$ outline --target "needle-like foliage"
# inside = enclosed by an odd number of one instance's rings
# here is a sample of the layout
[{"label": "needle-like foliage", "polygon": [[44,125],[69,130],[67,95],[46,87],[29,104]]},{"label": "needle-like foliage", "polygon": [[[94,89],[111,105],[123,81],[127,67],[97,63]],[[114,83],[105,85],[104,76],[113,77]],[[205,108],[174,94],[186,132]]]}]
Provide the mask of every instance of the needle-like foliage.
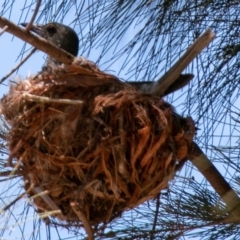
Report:
[{"label": "needle-like foliage", "polygon": [[[240,127],[239,107],[240,59],[239,55],[240,47],[239,35],[240,29],[240,3],[235,0],[221,0],[217,1],[205,0],[182,1],[178,0],[104,0],[94,1],[74,0],[42,0],[35,22],[46,23],[52,21],[63,22],[73,27],[78,34],[80,39],[79,52],[100,65],[102,69],[113,70],[120,77],[137,81],[146,80],[152,81],[157,79],[172,66],[194,40],[209,27],[217,34],[215,40],[192,63],[186,70],[196,75],[194,79],[180,94],[175,94],[168,98],[180,113],[192,116],[197,123],[199,128],[196,140],[205,152],[238,193],[239,191],[240,154],[239,147],[239,135]],[[229,216],[227,208],[198,172],[189,163],[181,171],[171,184],[168,192],[162,194],[157,198],[123,214],[120,218],[110,223],[102,234],[95,238],[100,239],[184,239],[194,237],[201,239],[240,239],[240,230],[238,224],[234,223],[223,222],[224,217]],[[20,198],[20,201],[13,202],[22,193],[21,182],[17,176],[16,172],[8,172],[6,165],[8,158],[7,148],[4,141],[7,135],[7,127],[3,121],[1,125],[1,157],[0,166],[1,172],[0,179],[2,186],[0,201],[0,209],[4,210],[9,203],[14,202],[6,211],[0,212],[0,238],[16,233],[24,239],[68,239],[83,238],[84,234],[80,230],[73,228],[65,236],[62,232],[61,225],[52,227],[38,218],[31,205],[33,200]],[[11,20],[17,12],[21,12],[17,23],[29,21],[38,1],[31,0],[19,1],[4,0],[1,4],[0,15]],[[26,47],[19,51],[19,58],[23,57]]]}]

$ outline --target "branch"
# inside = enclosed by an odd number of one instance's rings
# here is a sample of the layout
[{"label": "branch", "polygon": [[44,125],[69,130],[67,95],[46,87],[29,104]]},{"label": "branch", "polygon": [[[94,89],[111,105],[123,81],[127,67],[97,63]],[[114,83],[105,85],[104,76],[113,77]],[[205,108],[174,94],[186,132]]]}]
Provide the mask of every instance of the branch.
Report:
[{"label": "branch", "polygon": [[35,187],[34,186],[33,191],[37,194],[31,197],[33,199],[39,197],[41,197],[44,202],[54,211],[55,211],[55,212],[60,220],[64,220],[66,219],[59,208],[58,207],[52,200],[49,196],[48,197],[49,192],[48,190],[44,191],[40,188],[42,187]]},{"label": "branch", "polygon": [[19,200],[22,198],[23,198],[23,196],[27,193],[25,192],[23,193],[18,196],[12,201],[10,203],[6,205],[0,210],[0,214],[7,210]]},{"label": "branch", "polygon": [[89,222],[84,214],[79,207],[78,207],[76,203],[72,202],[71,201],[70,206],[71,206],[73,210],[76,214],[78,216],[79,220],[81,220],[84,226],[86,232],[88,236],[88,240],[93,240],[94,238],[93,230]]},{"label": "branch", "polygon": [[220,196],[227,206],[231,213],[231,218],[235,218],[239,220],[240,216],[240,199],[238,196],[229,184],[217,169],[202,151],[197,144],[193,142],[192,148],[188,156],[188,158],[192,163],[202,174],[205,177],[215,190]]},{"label": "branch", "polygon": [[26,25],[25,31],[27,31],[27,33],[30,29],[35,19],[41,4],[41,0],[38,0],[33,14],[31,19],[27,26]]},{"label": "branch", "polygon": [[0,80],[0,84],[2,83],[11,75],[22,65],[29,59],[29,57],[38,49],[34,48],[18,63],[9,73],[8,73]]},{"label": "branch", "polygon": [[78,105],[82,105],[83,103],[83,101],[81,100],[62,99],[56,99],[47,97],[32,95],[33,94],[24,93],[22,97],[24,98],[22,99],[26,99],[37,102],[41,102],[45,103],[44,102],[48,103],[49,102],[56,103],[67,104]]},{"label": "branch", "polygon": [[44,52],[50,56],[65,64],[70,64],[74,61],[75,57],[72,55],[54,45],[43,38],[37,36],[30,32],[25,29],[21,28],[5,18],[1,17],[0,18],[0,27],[3,28],[8,25],[8,28],[4,31],[6,31],[21,39],[26,42],[30,44],[36,48]]},{"label": "branch", "polygon": [[204,48],[208,46],[210,42],[214,39],[215,35],[210,29],[209,29],[196,40],[188,49],[185,53],[170,69],[166,74],[157,81],[153,83],[148,91],[149,93],[157,95],[163,95],[163,94],[178,78],[183,71],[193,60]]},{"label": "branch", "polygon": [[18,196],[11,202],[3,207],[4,208],[0,210],[0,214],[5,211],[7,210],[19,200],[24,197],[24,195],[28,194],[32,189],[33,187],[33,185],[31,185],[28,190]]}]

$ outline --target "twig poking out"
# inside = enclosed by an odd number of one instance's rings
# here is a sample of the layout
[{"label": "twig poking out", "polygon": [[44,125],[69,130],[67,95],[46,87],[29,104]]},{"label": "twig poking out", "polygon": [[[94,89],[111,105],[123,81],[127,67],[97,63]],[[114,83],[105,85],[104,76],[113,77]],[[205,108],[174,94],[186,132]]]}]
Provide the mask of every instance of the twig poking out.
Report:
[{"label": "twig poking out", "polygon": [[0,32],[0,36],[7,30],[8,26],[7,25],[4,27],[3,28]]},{"label": "twig poking out", "polygon": [[214,39],[215,35],[210,29],[209,29],[196,40],[189,48],[185,53],[170,69],[165,75],[152,85],[150,89],[149,88],[149,93],[161,96],[174,82],[179,76],[183,71],[204,48],[208,46],[210,42]]},{"label": "twig poking out", "polygon": [[2,83],[11,75],[22,65],[29,59],[29,57],[38,49],[34,48],[18,63],[9,73],[8,73],[0,80],[0,84]]},{"label": "twig poking out", "polygon": [[86,217],[80,209],[81,208],[77,207],[76,203],[72,202],[71,204],[70,202],[70,205],[72,208],[74,212],[75,212],[79,219],[83,224],[86,232],[88,236],[88,240],[92,240],[94,239],[93,232],[93,231],[91,227],[89,222]]},{"label": "twig poking out", "polygon": [[24,95],[23,93],[23,98],[37,102],[44,102],[59,103],[66,104],[79,105],[83,104],[83,101],[79,100],[63,99],[57,99],[46,97],[33,95],[31,94],[25,93]]},{"label": "twig poking out", "polygon": [[56,205],[47,194],[49,194],[49,191],[41,191],[43,190],[39,187],[34,187],[34,192],[38,195],[35,195],[31,198],[35,198],[39,196],[40,196],[49,207],[54,211],[58,211],[58,216],[61,220],[65,220],[65,218],[62,213]]},{"label": "twig poking out", "polygon": [[48,211],[41,213],[39,213],[39,217],[42,218],[48,218],[48,217],[56,215],[61,214],[61,210],[54,210],[52,211]]}]

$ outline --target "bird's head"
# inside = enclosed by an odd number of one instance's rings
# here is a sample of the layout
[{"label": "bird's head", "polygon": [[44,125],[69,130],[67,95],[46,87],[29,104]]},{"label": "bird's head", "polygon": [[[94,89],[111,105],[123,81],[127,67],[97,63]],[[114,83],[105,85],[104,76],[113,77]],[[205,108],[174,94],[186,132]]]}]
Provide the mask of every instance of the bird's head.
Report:
[{"label": "bird's head", "polygon": [[[73,55],[77,57],[78,51],[79,40],[75,31],[71,28],[65,25],[56,22],[52,22],[44,25],[34,24],[33,23],[30,29],[33,32],[44,38],[53,44]],[[26,27],[28,23],[21,23],[22,26]]]}]

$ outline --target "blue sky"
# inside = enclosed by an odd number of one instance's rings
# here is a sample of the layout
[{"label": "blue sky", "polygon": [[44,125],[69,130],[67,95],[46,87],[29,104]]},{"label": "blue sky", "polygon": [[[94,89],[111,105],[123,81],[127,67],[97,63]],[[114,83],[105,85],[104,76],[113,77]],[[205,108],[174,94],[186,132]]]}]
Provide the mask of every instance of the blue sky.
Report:
[{"label": "blue sky", "polygon": [[[27,198],[23,198],[13,207],[13,215],[8,210],[0,216],[0,235],[3,229],[8,229],[0,236],[1,240],[6,240],[21,239],[22,230],[24,227],[24,238],[29,239],[36,230],[35,227],[38,226],[38,217],[36,213],[34,213],[34,208],[29,208],[29,213],[23,212],[29,201]],[[6,75],[14,66],[18,64],[20,60],[19,55],[21,50],[24,45],[23,41],[6,32],[0,37],[0,52],[2,57],[0,59],[0,78]],[[25,79],[29,74],[35,74],[40,71],[45,61],[44,58],[45,54],[39,51],[37,51],[21,66],[17,73],[16,72],[12,75],[1,85],[0,92],[0,98],[9,91],[9,82],[21,79]],[[23,181],[10,180],[9,181],[0,183],[1,194],[0,209],[15,198],[19,194],[23,191]],[[22,15],[20,20],[19,20],[24,3],[20,1],[16,1],[13,6],[12,12],[10,20],[15,23],[24,22],[29,20],[29,18]],[[79,239],[80,236],[77,237],[73,234],[69,234],[66,230],[60,228],[59,233],[52,228],[51,235],[52,239]],[[47,239],[45,224],[42,222],[40,229],[37,229],[40,239]],[[101,51],[96,49],[88,58],[93,61],[97,59],[97,58]],[[63,22],[67,25],[72,21],[72,16],[68,15]],[[8,12],[3,16],[9,19],[10,12]],[[119,63],[115,63],[116,71],[121,64]],[[26,214],[27,214],[27,221],[20,216]],[[77,25],[74,30],[79,31],[79,27]],[[27,50],[31,46],[27,45]]]},{"label": "blue sky", "polygon": [[[22,48],[24,44],[23,41],[5,32],[0,38],[0,51],[1,55],[0,62],[0,77],[5,76],[21,59],[17,59]],[[19,77],[24,79],[27,75],[36,73],[41,70],[41,68],[44,63],[44,54],[38,51],[19,69],[18,73],[13,74],[9,79],[5,81],[6,86],[2,85],[0,89],[0,95],[1,97],[7,92],[9,88],[8,84],[10,80],[14,80]],[[21,184],[17,184],[13,189],[10,185],[15,183],[15,181],[10,181],[6,183],[0,183],[1,193],[1,198],[5,193],[7,197],[8,196],[16,194],[20,191]],[[7,225],[12,231],[11,235],[6,234],[2,240],[9,239],[20,239],[21,232],[15,220],[12,216],[10,221]],[[18,24],[23,4],[23,2],[19,1],[15,1],[10,20]],[[28,201],[27,199],[23,199],[17,205],[14,210],[14,214],[20,216],[24,203]],[[98,57],[101,51],[101,50],[95,48],[88,57],[90,60],[95,61]],[[26,225],[27,230],[25,230],[26,238],[28,239],[27,235],[32,233],[33,227],[32,219],[29,216],[29,221]],[[123,62],[120,61],[111,66],[111,70],[116,74]],[[71,23],[72,19],[71,13],[64,19],[63,23],[67,24]],[[226,127],[219,133],[227,135],[232,131],[230,128]],[[61,230],[61,239],[69,237],[68,231]],[[217,142],[211,142],[217,145],[223,145],[227,141],[221,139]],[[23,22],[29,20],[28,16],[23,15],[20,22]],[[0,233],[1,231],[1,226],[4,226],[2,220],[4,219],[0,217]],[[181,96],[181,91],[174,95],[176,99]],[[46,234],[46,232],[43,224],[41,230],[42,234]],[[3,15],[7,18],[9,18],[10,11]],[[75,28],[78,33],[81,26],[76,26]],[[112,56],[107,55],[103,58],[106,60]],[[123,72],[120,76],[122,78],[126,77]],[[129,31],[127,34],[130,38],[132,33]],[[55,231],[55,235],[57,240],[59,237]],[[0,208],[4,206],[0,201]],[[197,178],[202,179],[198,173]],[[10,188],[12,192],[6,192]],[[5,219],[8,217],[6,212]],[[77,239],[77,237],[73,237],[72,239]],[[180,106],[179,111],[181,111],[181,104]],[[85,44],[82,41],[81,44]],[[187,89],[185,87],[184,91]],[[21,220],[18,221],[22,223]],[[128,40],[126,37],[126,41]]]},{"label": "blue sky", "polygon": [[[17,240],[22,239],[22,230],[25,225],[24,234],[25,239],[29,239],[31,235],[34,231],[39,231],[39,235],[40,239],[47,239],[45,224],[41,224],[41,229],[34,229],[37,226],[38,218],[34,212],[34,208],[29,208],[29,213],[27,213],[27,220],[20,218],[29,200],[25,198],[17,203],[13,209],[14,217],[8,210],[0,215],[0,235],[3,228],[7,228],[0,240],[11,240],[15,239]],[[18,57],[23,46],[24,42],[8,33],[6,31],[0,38],[0,52],[1,56],[0,61],[0,78],[6,75],[14,66],[18,64],[21,59]],[[6,80],[4,85],[1,85],[0,92],[0,97],[7,93],[9,86],[9,81],[19,79],[23,79],[30,74],[35,74],[40,71],[44,63],[44,54],[38,51],[32,55],[29,60],[22,65],[18,72],[13,74]],[[8,180],[10,181],[0,183],[0,192],[1,198],[0,205],[0,209],[16,197],[22,190],[23,181],[17,182],[14,180]],[[16,1],[13,6],[12,12],[10,20],[18,25],[21,12],[24,2],[20,1]],[[63,239],[71,237],[66,230],[60,230],[61,235],[59,235],[53,230],[51,234],[52,239]],[[28,21],[30,18],[25,19],[23,15],[20,22]],[[3,16],[9,19],[9,11]],[[80,239],[75,236],[71,235],[72,239]],[[29,44],[26,48],[30,48]],[[69,24],[66,19],[66,24]],[[8,197],[11,196],[11,199]]]}]

